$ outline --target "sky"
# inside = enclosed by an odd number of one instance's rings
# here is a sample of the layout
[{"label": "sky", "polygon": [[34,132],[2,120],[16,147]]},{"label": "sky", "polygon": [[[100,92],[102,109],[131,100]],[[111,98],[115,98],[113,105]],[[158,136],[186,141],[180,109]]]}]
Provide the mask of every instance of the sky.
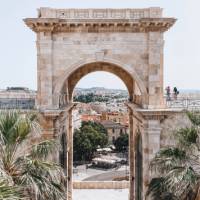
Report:
[{"label": "sky", "polygon": [[[176,86],[181,89],[200,89],[200,22],[199,24],[200,14],[199,10],[200,4],[200,0],[114,0],[0,0],[0,83],[0,89],[1,89],[11,86],[23,86],[33,89],[37,89],[37,55],[35,43],[36,39],[35,33],[25,26],[22,20],[24,18],[33,17],[37,17],[37,8],[41,7],[64,8],[136,8],[159,7],[164,8],[164,17],[174,17],[178,19],[176,23],[165,35],[164,60],[164,85]],[[112,84],[112,88],[124,88],[123,83],[118,78],[111,74],[100,72],[98,73],[94,73],[84,77],[78,84],[79,87],[101,86],[108,87]]]}]

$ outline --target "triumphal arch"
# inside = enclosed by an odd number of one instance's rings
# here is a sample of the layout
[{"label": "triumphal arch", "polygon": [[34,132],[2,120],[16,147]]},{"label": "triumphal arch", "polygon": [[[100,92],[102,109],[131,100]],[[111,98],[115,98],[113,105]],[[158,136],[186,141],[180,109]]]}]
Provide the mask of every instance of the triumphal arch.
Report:
[{"label": "triumphal arch", "polygon": [[38,9],[38,18],[28,18],[24,20],[28,27],[29,27],[37,34],[37,74],[38,78],[37,105],[41,115],[41,123],[43,127],[43,134],[45,138],[58,137],[63,134],[65,147],[63,151],[64,158],[63,163],[67,177],[68,200],[72,199],[73,128],[72,119],[72,108],[77,105],[73,100],[73,91],[78,81],[84,76],[91,72],[98,71],[105,71],[113,73],[123,80],[128,90],[130,98],[127,104],[130,115],[130,146],[129,150],[130,164],[129,200],[140,199],[145,199],[145,194],[151,175],[149,169],[149,162],[153,155],[161,148],[161,134],[162,130],[161,123],[171,112],[165,106],[163,95],[163,51],[164,43],[163,34],[177,21],[173,18],[166,18],[162,16],[162,8],[157,8],[137,9],[60,9],[42,8]]}]

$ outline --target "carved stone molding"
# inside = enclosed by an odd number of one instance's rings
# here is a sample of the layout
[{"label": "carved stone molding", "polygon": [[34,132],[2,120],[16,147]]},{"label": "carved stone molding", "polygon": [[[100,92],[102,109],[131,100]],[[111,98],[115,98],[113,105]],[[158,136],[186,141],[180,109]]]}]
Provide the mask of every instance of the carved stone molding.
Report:
[{"label": "carved stone molding", "polygon": [[100,18],[109,19],[117,19],[121,18],[126,19],[135,19],[151,17],[157,17],[157,18],[162,16],[162,8],[156,7],[147,8],[143,9],[132,9],[134,8],[128,9],[107,9],[109,8],[101,9],[58,9],[42,7],[43,8],[38,9],[38,17],[43,18],[50,18],[71,19],[102,19]]},{"label": "carved stone molding", "polygon": [[111,19],[113,20],[99,20],[95,19],[91,20],[69,20],[50,18],[28,18],[24,20],[26,24],[26,25],[36,32],[54,32],[52,33],[61,32],[164,32],[166,31],[175,23],[176,19],[172,18],[143,18],[135,20]]},{"label": "carved stone molding", "polygon": [[154,109],[150,110],[140,109],[136,109],[136,111],[142,115],[145,120],[157,120],[161,121],[164,120],[170,116],[171,116],[178,113],[183,112],[184,112],[184,111],[173,109]]}]

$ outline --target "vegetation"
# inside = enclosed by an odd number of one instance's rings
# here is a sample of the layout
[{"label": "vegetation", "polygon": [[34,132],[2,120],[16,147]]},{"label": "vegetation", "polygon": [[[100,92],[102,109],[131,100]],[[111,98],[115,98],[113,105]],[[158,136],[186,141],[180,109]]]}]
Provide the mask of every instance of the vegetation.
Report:
[{"label": "vegetation", "polygon": [[154,158],[151,163],[151,170],[155,172],[158,176],[151,180],[147,194],[148,196],[152,196],[154,200],[160,199],[163,200],[195,200],[199,196],[200,184],[200,158],[199,160],[200,152],[200,133],[199,129],[200,125],[200,113],[188,113],[188,117],[192,123],[191,127],[182,128],[175,133],[175,137],[177,144],[173,147],[166,148],[159,151]]},{"label": "vegetation", "polygon": [[95,122],[82,122],[81,128],[79,130],[75,130],[74,133],[74,141],[73,146],[74,160],[77,161],[91,161],[94,156],[95,152],[96,152],[97,148],[106,146],[108,142],[108,139],[107,132],[104,127],[100,124]]},{"label": "vegetation", "polygon": [[74,101],[77,102],[87,103],[94,102],[108,102],[109,98],[108,97],[104,97],[101,95],[96,95],[93,93],[87,93],[89,94],[84,94],[77,96],[74,97]]},{"label": "vegetation", "polygon": [[46,140],[39,143],[32,144],[30,140],[35,138],[36,134],[39,134],[40,129],[37,123],[36,115],[30,114],[21,114],[16,111],[1,111],[0,114],[0,199],[5,200],[30,200],[34,199],[43,200],[65,199],[64,175],[62,169],[55,163],[47,161],[48,156],[55,151],[55,148],[59,148],[54,140]]},{"label": "vegetation", "polygon": [[118,152],[124,152],[128,150],[129,140],[129,136],[126,132],[126,134],[123,134],[118,137],[114,142],[115,147]]}]

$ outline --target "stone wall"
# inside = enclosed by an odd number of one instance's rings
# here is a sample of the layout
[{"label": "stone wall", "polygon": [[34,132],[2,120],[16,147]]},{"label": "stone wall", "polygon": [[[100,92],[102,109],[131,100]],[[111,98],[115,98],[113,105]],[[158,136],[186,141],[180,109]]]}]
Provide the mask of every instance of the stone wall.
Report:
[{"label": "stone wall", "polygon": [[129,188],[129,182],[127,181],[103,181],[99,182],[95,181],[77,181],[73,182],[73,189],[124,189]]},{"label": "stone wall", "polygon": [[162,121],[161,125],[162,131],[161,129],[160,142],[160,147],[162,148],[175,145],[176,140],[174,138],[174,134],[178,129],[186,127],[190,127],[191,125],[191,123],[185,112],[181,112],[173,114],[164,120]]}]

